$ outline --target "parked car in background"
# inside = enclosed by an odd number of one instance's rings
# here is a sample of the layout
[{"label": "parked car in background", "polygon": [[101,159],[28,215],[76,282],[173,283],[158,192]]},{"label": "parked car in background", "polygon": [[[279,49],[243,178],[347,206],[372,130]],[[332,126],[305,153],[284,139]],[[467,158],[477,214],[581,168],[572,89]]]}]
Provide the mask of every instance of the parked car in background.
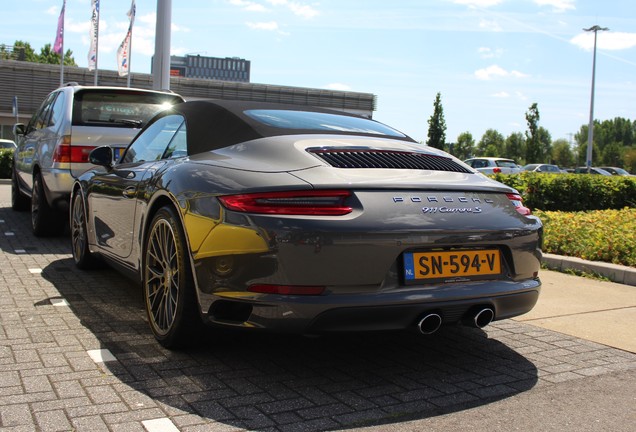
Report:
[{"label": "parked car in background", "polygon": [[[602,175],[609,176],[613,175],[611,173],[603,169],[596,167],[590,167],[589,172],[589,174]],[[579,174],[588,174],[588,168],[586,167],[579,167],[575,168],[574,173]]]},{"label": "parked car in background", "polygon": [[69,84],[49,93],[27,125],[19,123],[13,127],[18,147],[14,153],[12,173],[12,209],[17,210],[31,210],[32,231],[37,236],[60,233],[67,221],[68,203],[74,179],[91,166],[88,157],[91,150],[99,145],[111,145],[116,158],[143,126],[159,111],[184,101],[182,97],[174,93],[130,88],[108,87],[92,87]]},{"label": "parked car in background", "polygon": [[608,172],[613,175],[626,176],[633,176],[635,175],[629,173],[629,172],[622,168],[616,167],[599,167],[602,169]]},{"label": "parked car in background", "polygon": [[523,167],[523,171],[546,173],[560,174],[564,172],[557,165],[547,164],[528,164]]},{"label": "parked car in background", "polygon": [[478,171],[484,174],[495,174],[499,173],[506,174],[513,174],[521,172],[521,170],[514,160],[505,158],[489,157],[478,157],[476,158],[471,158],[463,162],[467,164]]},{"label": "parked car in background", "polygon": [[0,139],[0,149],[14,149],[17,147],[14,141],[5,139]]},{"label": "parked car in background", "polygon": [[478,327],[530,311],[539,297],[542,224],[524,205],[517,191],[478,173],[445,152],[424,145],[385,125],[363,117],[306,106],[232,101],[191,101],[159,113],[114,163],[111,146],[98,147],[89,156],[97,166],[80,175],[73,187],[70,218],[73,261],[81,268],[87,268],[99,256],[138,281],[141,288],[149,324],[156,339],[170,349],[186,344],[202,323],[221,328],[258,332],[263,330],[308,334],[354,331],[410,330],[430,335],[444,324],[464,324]]}]

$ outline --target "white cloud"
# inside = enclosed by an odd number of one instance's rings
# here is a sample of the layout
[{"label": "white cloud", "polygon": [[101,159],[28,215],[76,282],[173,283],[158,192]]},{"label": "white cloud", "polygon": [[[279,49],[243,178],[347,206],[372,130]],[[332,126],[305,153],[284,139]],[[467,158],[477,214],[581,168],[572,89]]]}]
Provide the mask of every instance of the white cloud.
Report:
[{"label": "white cloud", "polygon": [[331,83],[324,86],[325,89],[335,90],[342,91],[351,91],[352,89],[349,85],[341,83]]},{"label": "white cloud", "polygon": [[486,30],[497,32],[499,32],[503,30],[499,23],[495,21],[482,19],[479,23],[479,27]]},{"label": "white cloud", "polygon": [[242,0],[230,0],[231,4],[242,8],[243,10],[251,12],[265,12],[268,10],[261,4],[250,1]]},{"label": "white cloud", "polygon": [[497,93],[496,93],[492,95],[492,97],[499,98],[509,98],[510,96],[510,94],[504,91],[502,91]]},{"label": "white cloud", "polygon": [[51,6],[51,7],[47,9],[45,13],[48,15],[50,15],[55,16],[59,14],[59,12],[57,6]]},{"label": "white cloud", "polygon": [[564,12],[568,10],[576,10],[575,4],[575,0],[534,0],[535,4],[539,5],[540,7],[545,6],[551,6],[555,12],[560,12],[558,13]]},{"label": "white cloud", "polygon": [[[632,33],[604,31],[597,33],[597,48],[604,50],[622,50],[632,48],[636,46],[636,33]],[[575,45],[586,50],[592,50],[594,46],[594,32],[584,32],[571,39],[570,42]]]},{"label": "white cloud", "polygon": [[246,24],[250,29],[257,30],[273,31],[277,31],[279,30],[279,26],[277,22],[273,21],[268,21],[270,22],[246,22]]},{"label": "white cloud", "polygon": [[284,7],[288,9],[294,14],[303,18],[310,19],[321,14],[318,10],[309,5],[303,4],[299,2],[295,1],[287,0],[265,0],[270,4],[275,7],[277,6]]},{"label": "white cloud", "polygon": [[464,5],[471,7],[484,8],[495,6],[503,2],[503,0],[454,0],[454,3]]},{"label": "white cloud", "polygon": [[502,56],[503,52],[503,50],[499,48],[494,50],[490,48],[486,47],[479,47],[478,52],[483,59],[485,59],[498,58]]},{"label": "white cloud", "polygon": [[509,77],[518,78],[524,78],[528,76],[527,75],[515,70],[511,71],[506,70],[497,65],[490,65],[492,66],[475,71],[475,77],[480,80],[490,80],[496,78],[505,78]]},{"label": "white cloud", "polygon": [[171,31],[174,32],[181,32],[188,33],[191,31],[190,28],[184,26],[178,25],[174,23],[171,23]]}]

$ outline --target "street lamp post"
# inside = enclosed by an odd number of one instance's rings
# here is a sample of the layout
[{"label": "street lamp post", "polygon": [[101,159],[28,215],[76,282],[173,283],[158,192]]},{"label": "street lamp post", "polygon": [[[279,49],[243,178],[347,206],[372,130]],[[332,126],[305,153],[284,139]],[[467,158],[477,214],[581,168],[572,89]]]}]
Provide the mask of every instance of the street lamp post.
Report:
[{"label": "street lamp post", "polygon": [[595,25],[595,26],[582,30],[590,32],[590,31],[594,32],[593,64],[592,73],[591,95],[590,106],[590,112],[588,128],[588,138],[586,162],[588,175],[590,173],[592,162],[592,152],[594,111],[595,78],[596,58],[597,31],[606,31],[610,29]]}]

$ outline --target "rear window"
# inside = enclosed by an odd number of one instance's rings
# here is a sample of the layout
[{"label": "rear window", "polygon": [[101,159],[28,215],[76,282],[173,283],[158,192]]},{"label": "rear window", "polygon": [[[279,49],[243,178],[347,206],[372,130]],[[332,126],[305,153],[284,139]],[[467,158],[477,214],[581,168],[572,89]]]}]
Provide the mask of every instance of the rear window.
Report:
[{"label": "rear window", "polygon": [[335,114],[304,111],[282,110],[246,110],[245,114],[255,120],[268,126],[284,129],[309,130],[328,132],[346,132],[371,134],[405,138],[406,136],[400,132],[378,122],[364,118],[347,116]]},{"label": "rear window", "polygon": [[497,160],[496,163],[496,165],[500,167],[517,168],[517,165],[511,159],[510,161],[506,160]]},{"label": "rear window", "polygon": [[76,126],[100,126],[141,128],[157,113],[183,101],[179,95],[167,95],[142,92],[111,90],[91,90],[89,91],[79,91],[75,94],[72,124]]}]

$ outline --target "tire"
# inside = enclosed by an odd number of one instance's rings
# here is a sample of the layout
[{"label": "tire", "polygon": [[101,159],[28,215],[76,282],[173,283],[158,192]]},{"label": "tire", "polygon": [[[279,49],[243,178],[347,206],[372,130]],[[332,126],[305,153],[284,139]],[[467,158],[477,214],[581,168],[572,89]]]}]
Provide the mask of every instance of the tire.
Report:
[{"label": "tire", "polygon": [[38,237],[44,237],[63,233],[65,221],[61,214],[50,207],[46,199],[43,181],[39,173],[34,175],[33,182],[33,187],[31,201],[31,218],[33,234]]},{"label": "tire", "polygon": [[12,169],[11,184],[11,206],[14,211],[25,211],[29,209],[29,200],[27,196],[23,194],[20,190],[16,172]]},{"label": "tire", "polygon": [[174,209],[170,207],[163,207],[156,213],[149,227],[145,240],[142,270],[142,280],[143,294],[148,320],[154,336],[161,345],[169,349],[176,349],[190,345],[202,326],[198,310],[193,280],[184,233]]},{"label": "tire", "polygon": [[76,266],[81,269],[91,269],[96,267],[97,262],[95,257],[90,251],[88,245],[88,237],[85,206],[83,198],[80,193],[75,193],[72,200],[72,208],[70,218],[71,242],[73,258]]}]

